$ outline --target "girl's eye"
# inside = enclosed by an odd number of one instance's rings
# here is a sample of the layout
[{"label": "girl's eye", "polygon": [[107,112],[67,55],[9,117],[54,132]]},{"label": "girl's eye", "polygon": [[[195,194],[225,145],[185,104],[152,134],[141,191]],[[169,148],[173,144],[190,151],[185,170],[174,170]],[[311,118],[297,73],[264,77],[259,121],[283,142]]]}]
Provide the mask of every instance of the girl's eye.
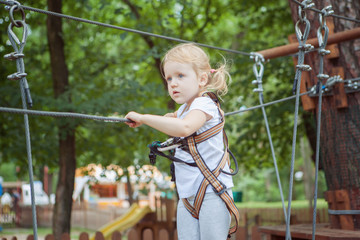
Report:
[{"label": "girl's eye", "polygon": [[165,80],[170,81],[173,79],[170,77],[169,77]]},{"label": "girl's eye", "polygon": [[179,74],[179,78],[181,78],[185,76],[183,74]]}]

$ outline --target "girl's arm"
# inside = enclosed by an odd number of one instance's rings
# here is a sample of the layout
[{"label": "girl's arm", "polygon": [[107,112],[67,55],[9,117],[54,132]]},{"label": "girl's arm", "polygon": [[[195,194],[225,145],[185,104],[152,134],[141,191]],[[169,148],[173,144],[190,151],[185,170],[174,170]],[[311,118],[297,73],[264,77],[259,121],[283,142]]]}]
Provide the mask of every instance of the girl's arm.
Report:
[{"label": "girl's arm", "polygon": [[207,114],[200,110],[191,110],[184,119],[182,119],[171,117],[155,115],[145,114],[141,114],[134,112],[130,112],[124,117],[133,121],[133,123],[125,123],[131,127],[138,127],[143,124],[147,125],[168,135],[176,137],[186,137],[192,134],[197,131],[200,127],[204,125],[205,122],[211,118],[211,116]]},{"label": "girl's arm", "polygon": [[176,118],[177,116],[177,111],[171,113],[167,113],[163,116],[167,117],[171,117]]}]

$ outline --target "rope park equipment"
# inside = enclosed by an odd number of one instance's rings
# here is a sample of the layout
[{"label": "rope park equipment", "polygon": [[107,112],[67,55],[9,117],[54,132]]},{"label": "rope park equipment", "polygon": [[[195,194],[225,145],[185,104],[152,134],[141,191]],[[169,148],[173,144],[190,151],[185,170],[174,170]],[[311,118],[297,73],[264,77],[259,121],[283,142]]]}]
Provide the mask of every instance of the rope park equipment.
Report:
[{"label": "rope park equipment", "polygon": [[[8,80],[19,80],[21,95],[23,109],[27,109],[27,104],[32,108],[32,101],[28,84],[26,78],[25,67],[23,59],[24,57],[23,50],[25,46],[28,34],[28,28],[25,22],[25,13],[18,3],[8,8],[11,22],[10,23],[7,32],[12,46],[15,52],[5,55],[5,58],[9,60],[16,60],[17,72],[8,76]],[[37,240],[37,222],[36,215],[35,196],[34,191],[33,170],[32,165],[31,146],[29,125],[28,116],[27,114],[24,114],[24,119],[25,133],[27,154],[30,186],[31,203],[32,209],[33,231],[34,239]],[[21,42],[17,37],[13,31],[13,27],[23,28],[23,37]],[[21,20],[15,20],[13,15],[14,11],[20,11],[22,18]]]},{"label": "rope park equipment", "polygon": [[[321,100],[323,91],[332,86],[338,82],[344,82],[348,83],[348,87],[357,90],[359,78],[343,80],[336,76],[330,77],[323,73],[323,56],[327,54],[325,47],[327,44],[353,39],[359,36],[359,29],[346,31],[340,36],[340,32],[329,37],[325,19],[328,16],[338,17],[349,21],[360,22],[359,20],[340,16],[332,13],[329,7],[319,10],[312,8],[311,0],[305,0],[301,3],[295,0],[291,0],[299,5],[299,20],[296,24],[295,29],[297,38],[299,42],[298,46],[298,62],[294,82],[293,90],[296,95],[264,104],[262,84],[263,71],[264,69],[262,62],[266,59],[268,59],[280,56],[273,53],[274,48],[270,53],[266,50],[255,53],[250,53],[221,48],[199,43],[195,43],[200,46],[248,56],[255,60],[253,71],[256,77],[253,83],[259,85],[253,92],[258,92],[260,105],[242,110],[226,113],[225,116],[233,115],[243,112],[260,108],[262,109],[273,158],[281,195],[286,224],[286,239],[291,239],[290,228],[290,219],[294,166],[297,129],[297,122],[299,106],[299,97],[308,94],[319,95],[319,101],[317,127],[316,166],[318,168],[320,137],[321,109]],[[32,107],[32,101],[28,84],[26,78],[25,68],[23,58],[24,57],[23,50],[26,43],[28,32],[28,28],[25,22],[25,14],[24,9],[41,13],[48,14],[73,20],[140,34],[181,42],[192,42],[190,41],[164,36],[97,22],[24,6],[16,1],[4,1],[0,0],[0,3],[4,4],[9,11],[11,22],[8,29],[8,35],[15,52],[4,55],[7,60],[16,60],[17,72],[8,76],[8,79],[15,80],[19,80],[20,85],[23,109],[8,108],[0,107],[0,112],[16,113],[24,115],[24,119],[26,140],[32,204],[34,239],[37,240],[37,233],[36,212],[34,200],[34,194],[30,136],[28,114],[56,117],[69,117],[111,122],[126,122],[130,120],[114,117],[106,117],[75,113],[68,113],[28,110],[27,106]],[[295,113],[290,176],[288,208],[286,212],[284,204],[281,182],[279,176],[269,127],[266,114],[265,107],[277,103],[293,99],[295,97]],[[317,40],[319,49],[320,59],[320,70],[318,76],[318,83],[310,91],[300,94],[300,84],[302,71],[311,71],[310,66],[303,64],[305,54],[314,49],[311,45],[306,43],[310,28],[310,24],[306,17],[306,10],[311,10],[319,13],[319,16],[321,25],[318,30]],[[316,170],[316,175],[314,201],[313,240],[315,236],[315,229],[317,189],[317,179],[318,169]],[[21,42],[16,36],[13,30],[14,27],[23,28],[23,36]],[[20,11],[22,18],[21,20],[15,20],[13,15],[14,11]],[[301,33],[300,26],[301,24],[305,25],[305,30]],[[283,56],[295,52],[293,48],[287,52]],[[329,79],[324,85],[322,81]],[[322,31],[326,32],[322,36]]]}]

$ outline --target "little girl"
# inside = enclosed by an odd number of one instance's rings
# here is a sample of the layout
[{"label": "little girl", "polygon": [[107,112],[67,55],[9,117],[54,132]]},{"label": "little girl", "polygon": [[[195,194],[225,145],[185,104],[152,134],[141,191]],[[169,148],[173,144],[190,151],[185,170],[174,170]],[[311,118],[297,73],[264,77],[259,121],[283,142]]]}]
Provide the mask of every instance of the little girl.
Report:
[{"label": "little girl", "polygon": [[174,162],[177,189],[180,200],[177,209],[177,228],[179,240],[194,240],[198,239],[207,240],[225,240],[232,233],[236,231],[237,224],[229,231],[232,213],[235,217],[236,222],[238,222],[238,211],[234,204],[231,189],[234,185],[230,174],[229,159],[226,136],[223,132],[224,116],[215,94],[206,92],[213,89],[219,95],[227,94],[227,80],[230,76],[226,69],[225,64],[216,69],[211,69],[208,55],[200,48],[193,43],[179,44],[167,52],[162,62],[162,69],[163,75],[167,82],[169,95],[177,104],[182,104],[176,112],[166,114],[162,116],[129,112],[125,117],[133,121],[126,124],[133,128],[145,124],[168,135],[185,139],[186,147],[177,148],[174,157],[182,161]]}]

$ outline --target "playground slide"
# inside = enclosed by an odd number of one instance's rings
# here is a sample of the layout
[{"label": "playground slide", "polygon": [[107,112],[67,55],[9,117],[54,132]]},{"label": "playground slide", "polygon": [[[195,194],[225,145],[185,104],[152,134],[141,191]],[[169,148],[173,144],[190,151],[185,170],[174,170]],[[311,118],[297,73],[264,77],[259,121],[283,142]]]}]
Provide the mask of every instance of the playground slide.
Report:
[{"label": "playground slide", "polygon": [[[133,226],[138,222],[148,213],[152,212],[151,208],[148,206],[140,208],[139,205],[135,203],[130,208],[126,213],[113,221],[101,227],[98,231],[102,232],[104,236],[105,240],[109,240],[111,239],[111,235],[114,231],[118,231],[120,232],[132,227]],[[95,240],[95,236],[92,236],[91,240]]]}]

